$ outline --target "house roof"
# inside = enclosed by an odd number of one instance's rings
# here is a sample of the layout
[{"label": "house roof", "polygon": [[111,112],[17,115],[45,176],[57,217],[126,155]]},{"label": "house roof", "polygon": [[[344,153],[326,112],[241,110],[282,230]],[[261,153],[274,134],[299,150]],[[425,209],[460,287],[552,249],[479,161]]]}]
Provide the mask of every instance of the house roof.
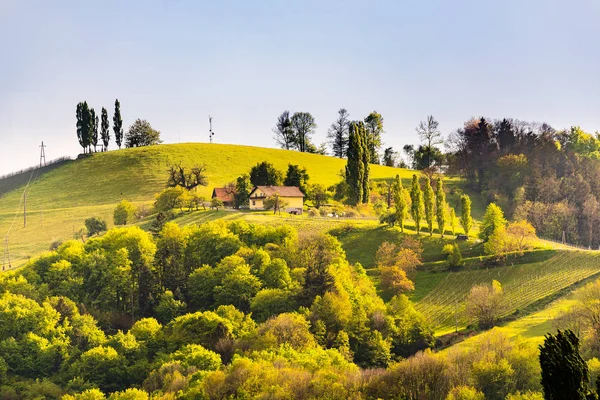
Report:
[{"label": "house roof", "polygon": [[227,193],[226,188],[213,188],[212,198],[216,198],[222,201],[223,202],[233,202],[233,195],[229,193]]},{"label": "house roof", "polygon": [[271,196],[278,193],[282,197],[305,197],[298,187],[294,186],[256,186],[251,190],[250,197],[258,188],[267,196]]}]

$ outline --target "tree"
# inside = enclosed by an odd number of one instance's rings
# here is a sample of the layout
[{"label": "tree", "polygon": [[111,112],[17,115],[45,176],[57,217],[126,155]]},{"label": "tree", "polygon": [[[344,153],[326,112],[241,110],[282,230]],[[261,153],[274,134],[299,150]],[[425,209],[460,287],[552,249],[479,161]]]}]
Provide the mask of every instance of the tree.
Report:
[{"label": "tree", "polygon": [[383,161],[384,165],[391,167],[395,167],[397,163],[397,161],[398,155],[396,151],[394,151],[392,147],[387,147],[384,151]]},{"label": "tree", "polygon": [[173,187],[169,187],[163,190],[155,196],[154,208],[156,212],[168,212],[176,208],[182,208],[185,204],[184,198],[186,193],[185,189],[180,186]]},{"label": "tree", "polygon": [[487,241],[497,228],[505,226],[507,221],[504,217],[503,210],[494,203],[490,203],[487,208],[480,226],[479,237],[482,241]]},{"label": "tree", "polygon": [[123,199],[117,206],[114,211],[113,218],[115,225],[126,225],[132,219],[134,214],[135,208],[131,203]]},{"label": "tree", "polygon": [[395,207],[395,220],[399,223],[401,228],[401,232],[404,233],[404,220],[406,219],[408,206],[406,201],[405,192],[399,175],[396,175],[395,181],[393,185],[393,196]]},{"label": "tree", "polygon": [[580,400],[584,400],[588,398],[589,391],[588,386],[589,375],[588,366],[579,353],[579,339],[571,330],[567,330],[562,333],[559,329],[556,335],[549,334],[545,336],[543,345],[540,345],[540,353],[539,357],[542,377],[541,380],[545,399],[550,400],[569,399]]},{"label": "tree", "polygon": [[298,187],[303,194],[307,195],[307,188],[309,176],[305,168],[303,168],[297,165],[289,164],[288,163],[288,167],[283,184],[285,186],[294,186]]},{"label": "tree", "polygon": [[485,400],[485,395],[479,391],[469,386],[459,386],[452,388],[445,399],[446,400]]},{"label": "tree", "polygon": [[318,209],[325,203],[329,200],[329,193],[323,185],[319,184],[314,184],[309,187],[309,194],[308,198],[313,201],[314,206]]},{"label": "tree", "polygon": [[235,183],[234,204],[234,208],[238,209],[243,206],[247,205],[249,201],[249,194],[252,188],[249,175],[243,174],[237,178]]},{"label": "tree", "polygon": [[461,215],[460,222],[466,236],[469,236],[469,232],[471,229],[473,222],[471,215],[471,201],[469,195],[463,194],[460,199],[461,201]]},{"label": "tree", "polygon": [[430,167],[432,163],[432,158],[431,160],[430,155],[435,145],[443,143],[441,134],[438,129],[439,123],[430,114],[425,121],[421,121],[416,129],[417,132],[422,141],[426,143],[426,149],[429,149],[429,152],[427,152],[425,166]]},{"label": "tree", "polygon": [[115,101],[115,109],[113,117],[113,131],[115,135],[115,140],[120,150],[122,145],[123,137],[123,121],[121,116],[120,107],[120,103],[117,98]]},{"label": "tree", "polygon": [[452,235],[456,235],[456,220],[455,209],[452,207],[450,207],[449,216],[451,231],[452,231]]},{"label": "tree", "polygon": [[423,198],[424,196],[424,204],[425,216],[427,223],[429,227],[430,235],[431,237],[433,234],[434,209],[434,199],[435,195],[431,185],[429,177],[425,177],[425,188]]},{"label": "tree", "polygon": [[107,230],[106,222],[103,220],[97,217],[92,217],[85,220],[85,224],[88,236],[98,235],[98,234]]},{"label": "tree", "polygon": [[364,149],[362,153],[362,158],[364,170],[363,178],[362,183],[362,202],[366,204],[370,199],[370,162],[372,158],[370,155],[368,144],[368,139],[367,132],[365,126],[362,122],[358,122],[358,126],[361,139],[361,147]]},{"label": "tree", "polygon": [[280,194],[275,193],[264,200],[264,208],[267,210],[273,209],[275,215],[278,211],[280,215],[281,213],[281,209],[285,209],[285,207],[289,204],[286,200],[281,198]]},{"label": "tree", "polygon": [[466,307],[467,315],[476,320],[480,328],[485,329],[493,327],[501,312],[503,299],[503,292],[501,284],[498,281],[494,280],[491,285],[483,284],[473,286],[466,300]]},{"label": "tree", "polygon": [[440,176],[436,181],[436,218],[439,230],[443,239],[445,230],[446,220],[446,210],[447,206],[445,193],[443,187],[443,182]]},{"label": "tree", "polygon": [[369,155],[369,162],[375,164],[379,164],[379,151],[381,147],[382,143],[381,138],[381,134],[385,132],[383,129],[383,118],[380,114],[373,110],[364,120],[366,132],[367,142],[366,142]]},{"label": "tree", "polygon": [[106,108],[102,107],[101,112],[101,123],[100,136],[103,144],[102,151],[107,151],[110,139],[109,124],[108,116]]},{"label": "tree", "polygon": [[456,242],[451,244],[446,244],[443,248],[442,252],[447,255],[448,266],[451,268],[455,268],[461,266],[463,263],[461,252]]},{"label": "tree", "polygon": [[296,145],[297,149],[301,152],[307,152],[311,143],[310,139],[314,132],[317,126],[314,117],[310,113],[306,112],[297,112],[293,114],[290,121],[296,141]]},{"label": "tree", "polygon": [[421,220],[423,216],[424,211],[423,196],[416,174],[413,174],[410,196],[411,198],[411,214],[414,221],[416,225],[417,234],[421,233],[420,232],[420,226]]},{"label": "tree", "polygon": [[266,161],[257,164],[251,168],[250,175],[250,181],[253,186],[280,186],[283,180],[282,173],[278,170],[270,163]]},{"label": "tree", "polygon": [[89,108],[87,102],[80,102],[77,106],[76,112],[77,124],[77,134],[79,143],[82,148],[85,154],[89,148],[92,141],[93,126],[93,122],[91,113]]},{"label": "tree", "polygon": [[348,159],[345,171],[346,181],[348,183],[349,195],[349,201],[351,205],[356,205],[363,201],[363,183],[365,174],[364,155],[365,150],[362,145],[362,139],[360,134],[358,125],[354,122],[350,124],[349,141],[347,152]]},{"label": "tree", "polygon": [[342,158],[346,157],[347,147],[348,147],[349,125],[349,114],[346,109],[343,108],[338,111],[338,117],[328,130],[328,137],[332,150],[332,152],[335,157]]},{"label": "tree", "polygon": [[139,119],[137,119],[130,127],[125,137],[125,144],[127,148],[136,147],[140,147],[160,144],[162,141],[160,138],[160,131],[154,130],[148,121]]},{"label": "tree", "polygon": [[[97,150],[98,138],[98,125],[99,121],[98,117],[95,112],[94,108],[90,108],[90,116],[92,125],[91,130],[90,147],[93,146],[94,148],[94,152],[98,151]],[[91,147],[90,150],[91,152]]]},{"label": "tree", "polygon": [[290,118],[290,114],[288,110],[286,110],[279,116],[275,127],[272,129],[275,134],[275,138],[277,145],[284,149],[289,150],[293,149],[296,145],[297,141],[292,126]]},{"label": "tree", "polygon": [[421,145],[417,149],[413,154],[413,168],[419,170],[427,171],[430,170],[436,172],[444,160],[444,155],[438,148],[434,147],[429,147]]},{"label": "tree", "polygon": [[181,163],[169,166],[169,176],[167,182],[167,187],[173,187],[180,186],[190,191],[198,186],[208,186],[208,178],[206,174],[206,166],[203,164],[196,165],[188,170]]},{"label": "tree", "polygon": [[220,199],[216,198],[212,198],[211,201],[211,208],[213,208],[217,211],[224,206],[223,202]]}]

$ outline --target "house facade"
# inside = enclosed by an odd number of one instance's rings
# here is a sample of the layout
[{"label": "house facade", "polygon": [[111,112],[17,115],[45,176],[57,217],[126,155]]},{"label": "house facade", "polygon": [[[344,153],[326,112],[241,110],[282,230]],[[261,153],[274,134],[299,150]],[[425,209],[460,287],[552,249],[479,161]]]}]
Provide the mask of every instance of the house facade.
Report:
[{"label": "house facade", "polygon": [[279,195],[279,198],[286,203],[285,208],[282,208],[282,211],[301,214],[303,209],[304,194],[300,190],[298,187],[292,186],[256,186],[251,190],[249,197],[249,208],[252,210],[265,210],[264,201],[268,198],[276,194]]},{"label": "house facade", "polygon": [[211,198],[216,198],[222,201],[224,206],[227,207],[233,207],[234,205],[234,199],[232,194],[227,192],[228,191],[224,188],[214,188],[213,191]]}]

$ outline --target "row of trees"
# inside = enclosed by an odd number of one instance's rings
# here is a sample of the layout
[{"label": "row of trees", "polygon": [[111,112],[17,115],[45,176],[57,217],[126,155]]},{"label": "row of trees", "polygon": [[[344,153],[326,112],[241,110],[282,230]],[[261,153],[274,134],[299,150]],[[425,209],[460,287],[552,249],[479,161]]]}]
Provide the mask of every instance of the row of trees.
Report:
[{"label": "row of trees", "polygon": [[[101,114],[101,121],[99,126],[99,119],[94,109],[89,107],[86,101],[78,103],[76,110],[76,117],[77,135],[79,143],[85,153],[96,151],[100,140],[102,151],[107,151],[110,140],[110,136],[108,114],[106,108],[102,107]],[[115,109],[113,117],[113,130],[116,144],[121,148],[123,138],[122,119],[120,111],[120,104],[117,98],[115,101]]]}]

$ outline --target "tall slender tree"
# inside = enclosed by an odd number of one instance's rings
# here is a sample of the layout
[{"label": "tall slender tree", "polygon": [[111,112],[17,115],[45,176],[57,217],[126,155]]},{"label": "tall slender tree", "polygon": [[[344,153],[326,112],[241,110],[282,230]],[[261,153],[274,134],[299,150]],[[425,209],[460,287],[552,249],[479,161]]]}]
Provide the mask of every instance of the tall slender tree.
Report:
[{"label": "tall slender tree", "polygon": [[425,143],[425,148],[423,153],[425,157],[425,168],[430,167],[433,160],[431,156],[435,151],[433,148],[437,145],[442,143],[442,137],[441,133],[438,128],[439,124],[432,115],[428,115],[425,121],[421,121],[416,129],[421,141]]},{"label": "tall slender tree", "polygon": [[345,173],[349,191],[349,201],[351,205],[356,205],[362,201],[363,191],[364,169],[362,141],[358,125],[354,122],[350,124],[349,135],[349,142],[347,152],[347,163]]},{"label": "tall slender tree", "polygon": [[312,144],[310,140],[317,126],[314,118],[309,112],[296,112],[290,119],[296,142],[296,148],[301,152],[306,152],[310,150]]},{"label": "tall slender tree", "polygon": [[366,126],[367,134],[367,146],[369,150],[370,156],[370,162],[374,164],[380,164],[379,156],[379,152],[382,144],[381,134],[384,133],[383,126],[383,118],[380,114],[374,111],[366,117],[364,121]]},{"label": "tall slender tree", "polygon": [[456,233],[456,220],[455,209],[452,207],[450,207],[449,213],[450,225],[452,233],[452,235],[455,235]]},{"label": "tall slender tree", "polygon": [[416,225],[417,234],[421,233],[420,232],[420,225],[422,217],[424,212],[423,195],[422,191],[420,187],[418,179],[416,174],[413,174],[411,189],[410,195],[412,204],[411,205],[411,214],[414,221]]},{"label": "tall slender tree", "polygon": [[433,234],[434,208],[434,199],[435,195],[431,185],[430,179],[426,175],[425,179],[424,190],[424,202],[425,216],[427,223],[429,227],[430,236],[434,235]]},{"label": "tall slender tree", "polygon": [[103,146],[102,151],[107,151],[110,139],[109,123],[108,116],[106,108],[102,107],[101,114],[101,122],[100,135],[102,142]]},{"label": "tall slender tree", "polygon": [[93,147],[95,152],[97,151],[98,139],[98,124],[99,120],[93,107],[90,110],[90,116],[92,125],[91,129],[90,138],[90,153],[91,151],[91,147]]},{"label": "tall slender tree", "polygon": [[84,125],[84,117],[83,115],[84,111],[83,102],[78,102],[76,109],[76,121],[77,135],[78,141],[80,145],[83,149],[85,154],[85,133],[86,131]]},{"label": "tall slender tree", "polygon": [[395,205],[396,222],[400,224],[401,232],[404,233],[404,221],[406,218],[407,210],[407,206],[406,199],[404,194],[404,190],[400,176],[396,174],[396,178],[393,187],[393,197]]},{"label": "tall slender tree", "polygon": [[438,177],[436,181],[436,218],[439,230],[443,239],[444,235],[446,222],[446,210],[447,206],[445,193],[443,187],[443,182],[441,177]]},{"label": "tall slender tree", "polygon": [[328,130],[328,137],[332,150],[334,157],[345,158],[348,145],[349,125],[349,114],[346,109],[343,108],[338,111],[338,117]]},{"label": "tall slender tree", "polygon": [[469,196],[464,193],[461,197],[461,216],[460,221],[464,231],[465,235],[468,236],[471,229],[473,223],[471,215],[471,200]]},{"label": "tall slender tree", "polygon": [[277,122],[274,128],[272,129],[275,135],[275,138],[277,145],[284,149],[289,150],[293,149],[296,145],[296,138],[294,134],[292,127],[290,116],[290,112],[286,110],[278,117]]},{"label": "tall slender tree", "polygon": [[113,117],[113,131],[115,135],[115,140],[120,150],[123,140],[123,121],[121,115],[120,107],[120,103],[117,98],[115,101],[115,109]]},{"label": "tall slender tree", "polygon": [[92,117],[88,104],[84,101],[85,102],[80,102],[77,106],[76,114],[77,120],[77,132],[78,140],[83,149],[83,152],[86,153],[89,149],[91,145],[92,141],[92,136],[94,127],[94,123]]},{"label": "tall slender tree", "polygon": [[368,149],[368,142],[367,133],[364,123],[360,122],[358,123],[361,140],[362,154],[362,158],[364,171],[362,183],[362,203],[369,203],[370,197],[370,157],[370,153]]}]

